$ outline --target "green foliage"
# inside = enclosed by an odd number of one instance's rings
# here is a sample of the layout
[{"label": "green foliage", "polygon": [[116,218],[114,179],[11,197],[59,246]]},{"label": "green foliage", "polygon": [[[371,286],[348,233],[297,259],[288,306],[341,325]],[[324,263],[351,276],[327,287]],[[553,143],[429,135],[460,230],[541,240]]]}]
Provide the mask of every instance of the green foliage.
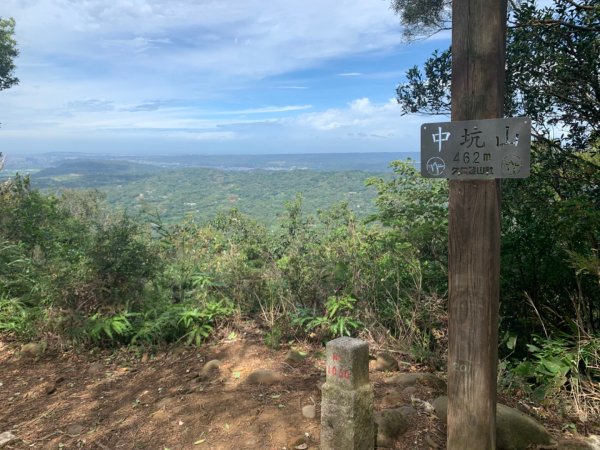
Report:
[{"label": "green foliage", "polygon": [[350,336],[363,327],[363,324],[352,316],[356,314],[356,299],[348,296],[330,296],[325,303],[325,314],[321,316],[313,314],[315,312],[305,308],[297,310],[296,315],[292,321],[292,325],[301,327],[307,332],[317,331],[323,332],[325,338],[346,336]]},{"label": "green foliage", "polygon": [[0,91],[8,88],[19,83],[19,79],[13,75],[15,67],[14,60],[19,54],[16,41],[14,38],[15,30],[15,20],[12,18],[4,19],[0,17]]},{"label": "green foliage", "polygon": [[27,339],[35,334],[35,326],[38,318],[36,309],[29,308],[17,299],[4,297],[0,294],[0,333],[12,333],[17,337],[23,339]]},{"label": "green foliage", "polygon": [[600,350],[600,338],[589,338],[578,341],[569,335],[564,334],[558,337],[552,338],[533,337],[533,343],[526,345],[531,356],[516,365],[511,370],[513,375],[524,381],[526,387],[536,400],[541,400],[554,397],[562,391],[576,389],[580,382],[587,380],[597,382],[600,375],[597,369],[600,362],[599,358]]},{"label": "green foliage", "polygon": [[115,342],[119,340],[126,340],[126,337],[132,333],[132,326],[130,320],[133,316],[130,312],[122,312],[112,316],[103,316],[98,312],[89,317],[84,327],[83,334],[87,335],[95,343],[99,343],[104,341]]},{"label": "green foliage", "polygon": [[391,0],[391,7],[396,14],[400,17],[403,28],[403,32],[406,38],[411,39],[422,37],[427,37],[442,30],[450,29],[451,23],[451,2],[447,0]]},{"label": "green foliage", "polygon": [[139,225],[125,215],[117,221],[98,230],[89,251],[90,267],[99,285],[98,290],[103,299],[103,303],[111,303],[128,301],[133,302],[142,301],[139,297],[143,290],[146,281],[160,270],[160,262],[157,254],[152,249],[150,244],[140,236]]},{"label": "green foliage", "polygon": [[451,65],[451,50],[448,49],[440,53],[436,50],[424,63],[423,71],[417,66],[410,68],[406,74],[407,82],[398,85],[396,90],[397,100],[401,107],[403,115],[415,113],[434,114],[449,114],[450,110]]},{"label": "green foliage", "polygon": [[280,326],[274,325],[271,329],[265,332],[264,341],[265,345],[269,348],[275,350],[280,348],[281,343],[283,336],[283,332]]},{"label": "green foliage", "polygon": [[[598,138],[600,118],[600,88],[597,75],[600,71],[600,47],[597,36],[600,31],[600,9],[594,0],[583,0],[576,2],[568,0],[554,0],[552,6],[538,7],[534,0],[529,0],[516,4],[510,16],[507,36],[505,102],[505,112],[508,116],[525,115],[533,118],[536,137],[550,142],[554,126],[569,131],[556,139],[564,145],[581,150]],[[397,99],[405,113],[423,113],[448,114],[450,109],[450,90],[451,50],[436,52],[425,62],[423,70],[416,66],[407,71],[407,80],[397,87]]]},{"label": "green foliage", "polygon": [[568,131],[562,137],[563,144],[578,149],[585,149],[590,141],[598,138],[600,119],[600,87],[598,76],[600,69],[600,7],[596,0],[554,0],[551,5],[539,7],[534,0],[528,0],[518,4],[511,14],[507,46],[507,98],[506,113],[510,115],[526,115],[532,117],[538,128],[538,133],[548,137],[552,130],[548,126],[558,126]]},{"label": "green foliage", "polygon": [[[552,324],[553,329],[568,331],[571,323],[575,322],[585,331],[592,334],[597,331],[600,324],[600,276],[598,270],[598,249],[600,245],[600,159],[596,150],[568,155],[553,154],[546,145],[533,146],[532,157],[532,176],[526,180],[507,180],[503,187],[502,277],[504,326],[509,326],[520,334],[529,334],[539,330],[539,323],[532,305],[536,308],[543,323]],[[525,295],[530,301],[523,302]]]},{"label": "green foliage", "polygon": [[389,181],[379,178],[370,179],[368,183],[375,186],[378,191],[377,204],[378,212],[370,217],[370,221],[378,221],[392,229],[397,243],[403,243],[416,251],[422,268],[425,269],[424,280],[427,289],[439,292],[445,292],[447,257],[447,231],[448,185],[445,180],[422,178],[410,160],[405,162],[397,161],[391,164],[396,177]]},{"label": "green foliage", "polygon": [[194,345],[198,346],[209,336],[220,321],[233,313],[233,308],[229,302],[210,300],[201,304],[191,303],[179,304],[157,303],[145,305],[145,309],[139,312],[123,311],[113,315],[93,314],[87,319],[81,328],[75,331],[75,338],[84,342],[88,341],[96,345],[113,346],[125,344],[157,344],[163,342],[183,341],[188,345]]}]

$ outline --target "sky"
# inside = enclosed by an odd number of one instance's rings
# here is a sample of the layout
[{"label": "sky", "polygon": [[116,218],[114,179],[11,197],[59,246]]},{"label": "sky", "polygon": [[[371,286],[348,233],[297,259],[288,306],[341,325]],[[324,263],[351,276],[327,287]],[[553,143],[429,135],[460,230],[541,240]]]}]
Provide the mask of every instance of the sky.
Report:
[{"label": "sky", "polygon": [[450,34],[439,34],[428,40],[409,44],[403,39],[401,26],[386,0],[42,0],[1,0],[0,17],[14,17],[20,54],[16,62],[20,85],[0,92],[0,150],[6,153],[79,152],[132,154],[149,153],[259,154],[290,153],[419,151],[419,124],[439,120],[431,117],[403,115],[395,100],[395,89],[409,67],[422,64],[432,51],[449,46]]}]

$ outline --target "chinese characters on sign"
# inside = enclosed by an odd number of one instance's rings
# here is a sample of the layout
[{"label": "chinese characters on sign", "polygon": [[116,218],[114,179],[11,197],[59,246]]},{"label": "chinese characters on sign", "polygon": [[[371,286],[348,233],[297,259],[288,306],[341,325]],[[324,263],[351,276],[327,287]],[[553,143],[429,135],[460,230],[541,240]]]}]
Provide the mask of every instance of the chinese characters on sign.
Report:
[{"label": "chinese characters on sign", "polygon": [[524,178],[529,176],[530,164],[531,120],[527,118],[508,118],[504,119],[479,120],[424,124],[421,128],[421,173],[425,178],[473,179],[514,178]]}]

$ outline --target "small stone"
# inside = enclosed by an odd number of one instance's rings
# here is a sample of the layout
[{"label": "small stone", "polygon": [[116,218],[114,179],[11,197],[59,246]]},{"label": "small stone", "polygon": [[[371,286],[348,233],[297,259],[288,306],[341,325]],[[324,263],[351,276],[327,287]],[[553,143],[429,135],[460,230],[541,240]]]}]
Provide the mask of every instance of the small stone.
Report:
[{"label": "small stone", "polygon": [[285,360],[286,363],[292,365],[292,366],[297,365],[301,363],[305,360],[306,356],[301,354],[300,352],[294,350],[290,350],[286,355]]},{"label": "small stone", "polygon": [[314,419],[316,416],[316,410],[315,405],[306,405],[302,408],[302,412],[303,416],[309,419]]},{"label": "small stone", "polygon": [[406,402],[405,396],[402,394],[397,392],[393,392],[384,396],[381,402],[382,407],[386,409],[391,408],[395,408],[399,405]]},{"label": "small stone", "polygon": [[46,394],[49,395],[50,395],[56,392],[57,388],[56,384],[48,384],[45,389]]},{"label": "small stone", "polygon": [[41,356],[44,352],[46,348],[45,343],[28,343],[22,345],[20,351],[22,357],[29,358],[37,358]]},{"label": "small stone", "polygon": [[213,377],[217,376],[220,372],[221,360],[215,359],[207,362],[202,368],[198,377],[202,380],[206,380]]},{"label": "small stone", "polygon": [[250,384],[259,385],[272,385],[283,381],[283,377],[281,374],[265,369],[258,369],[250,374],[247,378],[247,382]]},{"label": "small stone", "polygon": [[600,436],[591,435],[587,437],[580,436],[576,438],[561,440],[558,445],[558,450],[600,450]]},{"label": "small stone", "polygon": [[377,442],[379,446],[391,446],[395,440],[409,429],[410,422],[404,411],[400,408],[395,409],[389,409],[375,414],[375,421],[378,426]]},{"label": "small stone", "polygon": [[72,436],[76,436],[81,434],[85,431],[85,427],[81,425],[77,424],[73,424],[69,426],[68,426],[66,430],[67,434]]},{"label": "small stone", "polygon": [[168,412],[164,410],[158,410],[150,415],[151,418],[156,421],[164,421],[169,420],[170,416]]},{"label": "small stone", "polygon": [[418,389],[414,386],[408,386],[402,390],[402,394],[409,397],[417,393],[418,391]]},{"label": "small stone", "polygon": [[382,352],[377,355],[376,360],[374,366],[374,371],[381,371],[385,372],[390,371],[399,371],[399,366],[397,361],[390,353]]},{"label": "small stone", "polygon": [[433,438],[430,433],[425,435],[425,440],[432,450],[433,449],[439,449],[440,447],[439,443],[435,440]]},{"label": "small stone", "polygon": [[0,447],[2,447],[8,444],[12,443],[17,440],[16,436],[10,432],[7,431],[0,434]]},{"label": "small stone", "polygon": [[308,448],[308,441],[307,437],[303,435],[289,441],[287,448],[291,450],[293,449],[296,450],[303,450]]},{"label": "small stone", "polygon": [[403,406],[397,409],[406,417],[410,417],[417,414],[417,410],[414,407],[410,406]]},{"label": "small stone", "polygon": [[411,397],[411,401],[412,405],[418,408],[428,414],[432,414],[436,411],[435,410],[434,406],[430,403],[428,402],[415,397]]},{"label": "small stone", "polygon": [[96,363],[93,363],[88,367],[87,372],[92,375],[97,376],[102,374],[105,372],[105,368],[103,364],[99,362],[94,362]]},{"label": "small stone", "polygon": [[418,385],[422,385],[431,387],[442,390],[446,390],[446,383],[432,373],[414,373],[402,373],[386,379],[383,381],[388,384],[396,384],[402,387],[406,387]]}]

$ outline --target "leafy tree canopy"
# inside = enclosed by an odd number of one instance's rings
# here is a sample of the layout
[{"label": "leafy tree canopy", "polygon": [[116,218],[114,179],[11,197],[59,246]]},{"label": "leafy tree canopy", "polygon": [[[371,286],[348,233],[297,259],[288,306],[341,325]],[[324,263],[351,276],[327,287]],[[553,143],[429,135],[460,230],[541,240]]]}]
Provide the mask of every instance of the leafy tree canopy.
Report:
[{"label": "leafy tree canopy", "polygon": [[15,70],[14,60],[19,54],[16,41],[14,38],[15,26],[15,20],[12,18],[4,19],[0,17],[0,91],[8,88],[19,83],[19,79],[14,76],[14,68]]},{"label": "leafy tree canopy", "polygon": [[[507,67],[505,109],[506,116],[525,115],[534,118],[536,137],[547,139],[552,136],[563,143],[581,150],[599,137],[600,111],[600,7],[596,0],[555,0],[552,6],[537,7],[534,0],[526,0],[512,8],[508,23],[506,61]],[[397,87],[397,99],[405,113],[447,114],[450,110],[451,49],[441,52],[435,52],[425,63],[423,69],[416,66],[407,72],[407,81]]]},{"label": "leafy tree canopy", "polygon": [[404,32],[405,37],[409,40],[420,37],[432,35],[442,30],[447,30],[451,28],[451,0],[392,0],[391,5],[392,10],[400,17]]}]

